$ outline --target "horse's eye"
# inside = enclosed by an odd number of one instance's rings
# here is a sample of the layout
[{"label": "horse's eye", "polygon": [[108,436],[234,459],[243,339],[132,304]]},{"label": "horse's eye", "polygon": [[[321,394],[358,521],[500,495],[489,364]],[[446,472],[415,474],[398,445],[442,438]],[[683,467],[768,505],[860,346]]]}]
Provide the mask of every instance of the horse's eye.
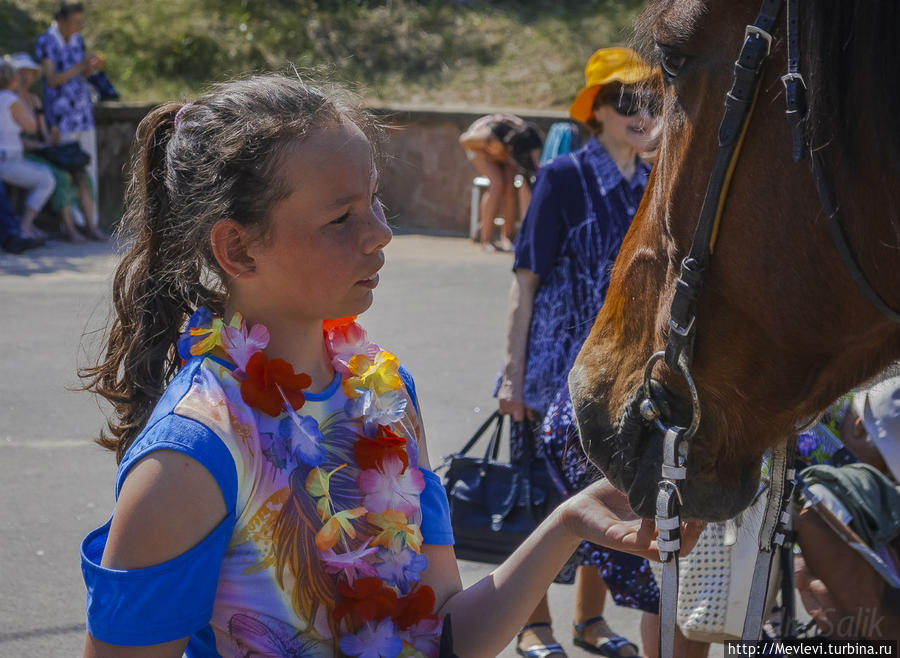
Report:
[{"label": "horse's eye", "polygon": [[672,82],[681,71],[686,61],[686,56],[677,53],[670,47],[657,43],[656,47],[662,72],[664,77],[667,82]]}]

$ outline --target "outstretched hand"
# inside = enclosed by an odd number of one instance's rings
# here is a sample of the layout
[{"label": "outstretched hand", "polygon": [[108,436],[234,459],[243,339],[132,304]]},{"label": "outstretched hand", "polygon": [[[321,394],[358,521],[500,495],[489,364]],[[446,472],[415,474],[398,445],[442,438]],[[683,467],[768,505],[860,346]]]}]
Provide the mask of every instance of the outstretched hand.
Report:
[{"label": "outstretched hand", "polygon": [[[591,485],[563,503],[563,518],[567,528],[576,535],[599,545],[658,561],[657,531],[653,520],[644,519],[633,512],[628,503],[627,496],[611,485],[608,480],[604,479]],[[695,544],[706,523],[696,521],[682,522],[680,555],[687,555]]]}]

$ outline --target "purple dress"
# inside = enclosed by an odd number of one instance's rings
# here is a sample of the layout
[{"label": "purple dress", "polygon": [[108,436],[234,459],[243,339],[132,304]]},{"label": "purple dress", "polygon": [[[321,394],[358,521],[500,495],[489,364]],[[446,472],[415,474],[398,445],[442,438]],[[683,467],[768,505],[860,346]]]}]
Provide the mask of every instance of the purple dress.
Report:
[{"label": "purple dress", "polygon": [[[584,455],[579,445],[566,378],[606,296],[611,268],[646,187],[649,168],[639,160],[632,181],[625,180],[615,163],[594,138],[581,149],[555,158],[539,170],[531,201],[516,244],[515,269],[525,268],[541,276],[536,293],[529,333],[524,388],[524,404],[544,415],[541,423],[513,423],[512,452],[514,460],[529,451],[546,459],[563,493],[570,495],[602,476]],[[617,604],[657,613],[659,592],[646,559],[583,542],[557,582],[572,582],[575,565],[597,565]]]}]

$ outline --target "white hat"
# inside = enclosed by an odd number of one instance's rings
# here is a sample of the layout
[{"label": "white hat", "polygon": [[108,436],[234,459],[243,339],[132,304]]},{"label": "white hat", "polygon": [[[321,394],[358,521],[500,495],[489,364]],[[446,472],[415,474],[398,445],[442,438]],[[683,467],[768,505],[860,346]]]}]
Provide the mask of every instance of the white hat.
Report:
[{"label": "white hat", "polygon": [[884,459],[894,478],[900,481],[900,375],[885,380],[876,384],[866,391],[854,395],[853,408]]},{"label": "white hat", "polygon": [[13,64],[16,69],[19,70],[27,69],[40,70],[40,65],[38,65],[28,53],[21,52],[12,55]]}]

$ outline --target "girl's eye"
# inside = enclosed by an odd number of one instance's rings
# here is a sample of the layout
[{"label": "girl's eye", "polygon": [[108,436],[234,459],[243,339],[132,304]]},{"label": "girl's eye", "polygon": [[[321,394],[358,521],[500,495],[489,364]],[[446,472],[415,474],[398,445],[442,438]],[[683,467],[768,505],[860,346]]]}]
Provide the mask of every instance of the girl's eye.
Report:
[{"label": "girl's eye", "polygon": [[339,217],[335,219],[330,222],[332,224],[341,224],[345,222],[350,216],[351,213],[348,211]]},{"label": "girl's eye", "polygon": [[664,79],[669,83],[673,82],[675,78],[679,75],[686,62],[686,56],[677,53],[670,47],[657,43],[656,47]]}]

